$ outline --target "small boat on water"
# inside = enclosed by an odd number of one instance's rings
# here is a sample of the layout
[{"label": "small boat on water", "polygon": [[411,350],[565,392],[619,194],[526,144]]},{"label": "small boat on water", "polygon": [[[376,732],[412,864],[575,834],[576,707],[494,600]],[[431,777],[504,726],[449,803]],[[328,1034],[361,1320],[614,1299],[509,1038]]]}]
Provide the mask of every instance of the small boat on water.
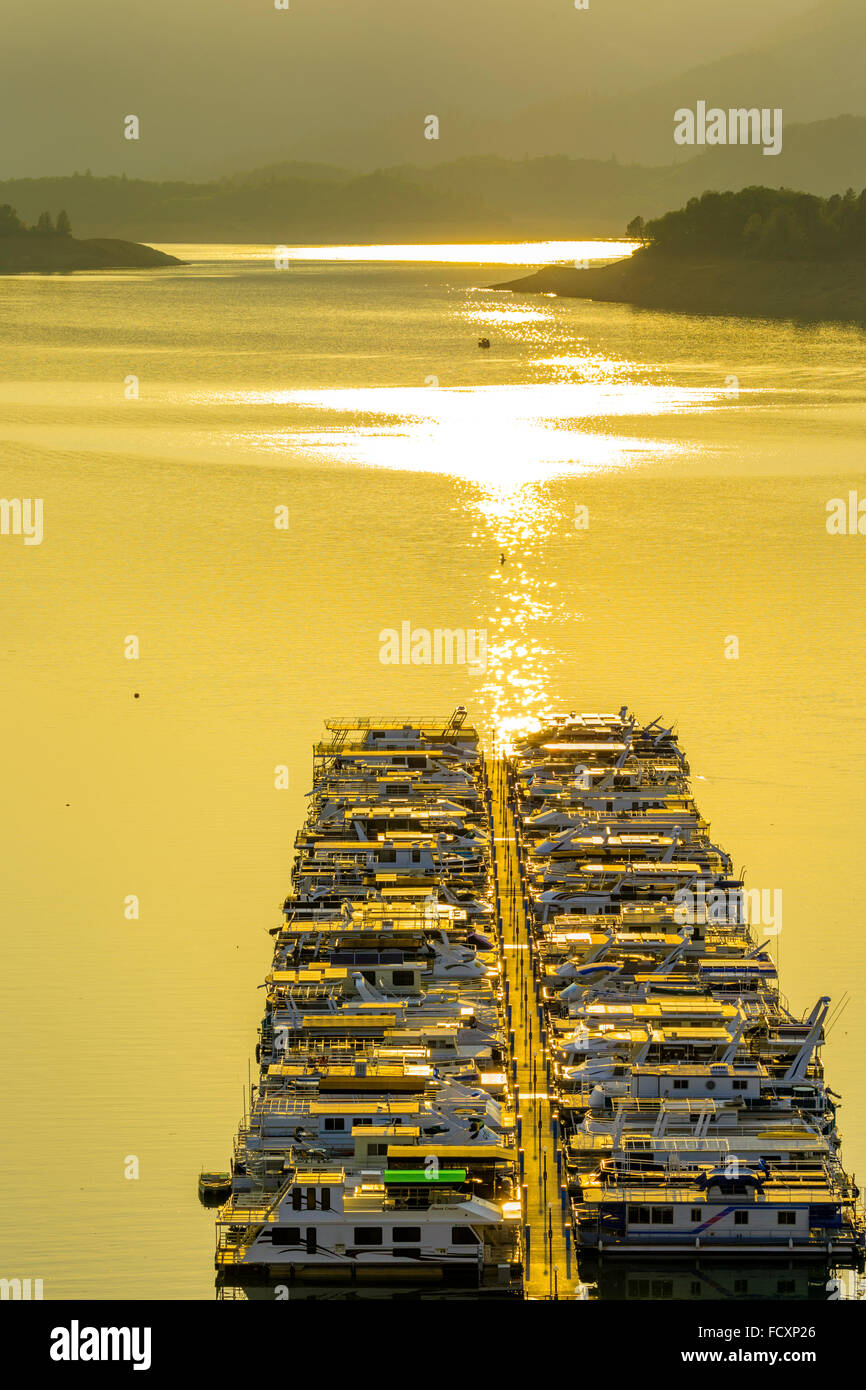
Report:
[{"label": "small boat on water", "polygon": [[201,1171],[198,1178],[198,1192],[199,1198],[203,1205],[208,1206],[220,1204],[226,1200],[232,1191],[232,1178],[231,1173],[218,1171]]}]

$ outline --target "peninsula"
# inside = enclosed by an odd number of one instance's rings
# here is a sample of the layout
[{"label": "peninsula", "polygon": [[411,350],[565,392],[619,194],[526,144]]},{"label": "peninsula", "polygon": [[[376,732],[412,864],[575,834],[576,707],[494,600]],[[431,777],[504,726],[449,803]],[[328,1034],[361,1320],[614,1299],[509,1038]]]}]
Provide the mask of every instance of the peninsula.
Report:
[{"label": "peninsula", "polygon": [[68,217],[64,211],[58,213],[56,223],[49,212],[42,213],[35,224],[28,226],[19,219],[14,209],[7,205],[0,206],[0,274],[35,273],[63,273],[80,270],[159,267],[184,264],[179,259],[148,246],[129,241],[106,238],[80,240],[73,237]]},{"label": "peninsula", "polygon": [[826,199],[790,191],[755,187],[736,193],[707,193],[659,219],[644,224],[639,217],[629,224],[628,233],[645,244],[631,256],[596,269],[551,265],[524,277],[494,285],[495,289],[624,303],[650,309],[700,314],[838,321],[866,323],[866,190],[858,196],[852,191]]}]

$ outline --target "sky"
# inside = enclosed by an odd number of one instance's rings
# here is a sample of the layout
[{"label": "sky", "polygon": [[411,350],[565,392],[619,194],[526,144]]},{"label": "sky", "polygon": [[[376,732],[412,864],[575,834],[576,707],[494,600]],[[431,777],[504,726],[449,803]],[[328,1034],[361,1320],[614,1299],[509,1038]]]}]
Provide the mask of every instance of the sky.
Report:
[{"label": "sky", "polygon": [[[394,162],[493,151],[518,156],[557,142],[557,111],[591,110],[618,93],[632,93],[699,64],[779,40],[795,16],[816,8],[813,0],[589,0],[588,10],[575,10],[573,0],[289,0],[289,10],[275,10],[273,0],[149,0],[143,4],[119,4],[114,0],[2,0],[3,45],[0,61],[0,178],[91,170],[95,173],[205,178],[284,159],[319,160],[367,169]],[[139,140],[124,140],[123,118],[132,113],[140,118]],[[424,141],[424,116],[440,119],[440,142]],[[604,129],[592,135],[603,155]],[[524,130],[532,150],[520,149]]]}]

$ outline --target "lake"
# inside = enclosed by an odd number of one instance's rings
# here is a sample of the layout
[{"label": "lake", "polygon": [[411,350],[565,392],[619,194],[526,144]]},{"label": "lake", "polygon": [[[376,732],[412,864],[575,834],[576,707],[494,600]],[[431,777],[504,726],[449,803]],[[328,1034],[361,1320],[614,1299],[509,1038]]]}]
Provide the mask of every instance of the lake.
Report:
[{"label": "lake", "polygon": [[[190,262],[181,269],[0,279],[0,493],[43,501],[43,543],[0,535],[3,594],[4,874],[2,1245],[5,1274],[44,1278],[46,1298],[213,1298],[213,1217],[196,1202],[198,1169],[227,1166],[261,1011],[261,985],[311,781],[310,747],[328,714],[449,711],[460,702],[491,737],[546,709],[619,709],[676,722],[701,808],[753,888],[783,891],[783,929],[772,941],[790,1007],[803,1013],[824,993],[849,1001],[823,1049],[830,1084],[841,1094],[846,1169],[866,1171],[864,940],[854,893],[866,817],[864,537],[827,532],[828,502],[866,494],[866,338],[854,328],[660,314],[624,306],[512,295],[487,288],[547,259],[601,259],[629,248],[580,242],[539,248],[293,248],[280,270],[270,247],[162,247]],[[484,661],[469,665],[382,664],[382,631],[411,627],[485,633]]]}]

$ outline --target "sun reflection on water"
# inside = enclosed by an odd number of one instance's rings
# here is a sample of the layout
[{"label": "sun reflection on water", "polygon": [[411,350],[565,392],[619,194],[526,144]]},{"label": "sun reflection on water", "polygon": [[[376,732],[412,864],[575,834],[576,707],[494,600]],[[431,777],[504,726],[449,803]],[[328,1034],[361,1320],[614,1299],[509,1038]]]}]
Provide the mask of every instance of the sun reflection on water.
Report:
[{"label": "sun reflection on water", "polygon": [[[625,240],[558,240],[517,242],[397,244],[297,245],[280,247],[280,253],[288,262],[363,263],[399,263],[534,267],[550,264],[589,263],[620,259],[633,253],[641,243]],[[273,264],[275,253],[274,246],[257,243],[239,243],[234,245],[198,243],[159,243],[158,247],[186,261],[209,262],[251,261]]]},{"label": "sun reflection on water", "polygon": [[567,610],[545,563],[544,538],[563,524],[550,499],[548,485],[560,477],[613,474],[682,450],[687,446],[641,433],[640,420],[707,410],[723,399],[723,391],[637,380],[628,365],[590,354],[585,358],[542,359],[541,369],[570,379],[461,388],[403,386],[231,393],[223,402],[288,411],[295,428],[256,431],[236,439],[245,446],[277,453],[300,450],[313,458],[365,467],[446,475],[458,480],[461,506],[477,518],[476,545],[497,558],[480,601],[478,623],[487,632],[487,666],[472,700],[498,739],[550,704],[551,674],[561,666],[558,638],[563,624],[580,625],[587,620],[581,611]]},{"label": "sun reflection on water", "polygon": [[466,504],[478,513],[479,525],[474,537],[478,546],[495,555],[498,562],[489,577],[487,596],[487,669],[475,699],[493,736],[500,740],[509,722],[545,707],[549,694],[549,672],[558,655],[543,635],[565,622],[582,622],[582,614],[565,611],[557,580],[551,577],[544,563],[544,539],[562,521],[545,485],[527,481],[507,490],[496,486],[468,485]]},{"label": "sun reflection on water", "polygon": [[[362,466],[444,474],[482,484],[492,496],[506,497],[528,482],[541,482],[563,473],[592,473],[630,466],[646,455],[657,457],[679,451],[676,444],[604,429],[604,421],[686,413],[711,406],[722,397],[722,391],[622,381],[591,381],[449,389],[437,387],[355,388],[321,392],[293,391],[208,393],[218,403],[289,408],[292,418],[283,429],[236,431],[229,442],[244,450],[281,454],[298,449],[317,459]],[[323,428],[314,428],[319,414],[327,420]]]},{"label": "sun reflection on water", "polygon": [[[563,527],[562,505],[550,488],[556,479],[618,473],[686,450],[688,446],[643,422],[708,411],[728,402],[724,388],[675,384],[651,367],[602,350],[580,335],[579,325],[562,320],[555,305],[537,301],[525,304],[472,292],[451,311],[462,335],[468,330],[491,337],[493,350],[478,357],[477,383],[450,385],[431,374],[425,384],[359,385],[320,389],[237,390],[208,395],[210,403],[257,414],[261,423],[232,436],[235,447],[275,456],[300,452],[316,462],[452,477],[457,485],[460,505],[476,522],[471,544],[494,562],[472,603],[475,621],[486,633],[486,668],[474,689],[473,703],[487,729],[501,744],[529,726],[548,705],[566,652],[574,650],[576,632],[588,617],[563,596],[548,560],[547,544]],[[516,352],[524,378],[515,382],[511,362]]]}]

